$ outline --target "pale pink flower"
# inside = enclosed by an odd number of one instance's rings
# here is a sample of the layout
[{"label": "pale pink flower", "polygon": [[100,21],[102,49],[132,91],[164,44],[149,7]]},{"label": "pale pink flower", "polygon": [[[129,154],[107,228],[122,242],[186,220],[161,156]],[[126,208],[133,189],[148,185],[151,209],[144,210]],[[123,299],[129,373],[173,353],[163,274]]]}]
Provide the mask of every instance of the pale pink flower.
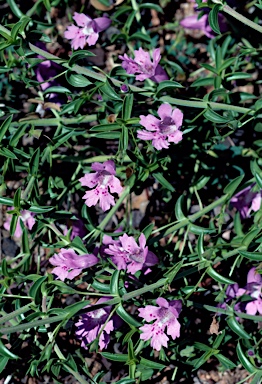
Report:
[{"label": "pale pink flower", "polygon": [[139,73],[136,76],[136,80],[142,81],[148,78],[158,83],[165,80],[168,80],[168,77],[165,71],[159,64],[161,58],[160,53],[160,49],[158,48],[153,50],[153,63],[151,60],[149,53],[145,51],[141,48],[134,51],[134,59],[128,57],[126,53],[124,56],[118,56],[122,61],[123,59],[122,66],[128,74],[132,74]]},{"label": "pale pink flower", "polygon": [[[180,324],[177,319],[181,310],[182,305],[180,300],[173,300],[169,302],[165,299],[161,297],[156,300],[158,307],[150,305],[148,305],[144,308],[138,308],[139,316],[143,318],[148,322],[154,322],[150,324],[146,324],[139,328],[143,332],[140,334],[140,338],[145,341],[151,339],[150,345],[159,352],[162,346],[167,347],[167,343],[169,339],[168,335],[170,335],[173,340],[180,336]],[[165,332],[165,328],[167,328],[166,332],[167,334],[166,336]]]},{"label": "pale pink flower", "polygon": [[64,281],[66,278],[71,280],[81,273],[83,269],[91,267],[99,262],[98,258],[92,254],[88,254],[80,255],[76,254],[74,250],[70,249],[66,249],[62,248],[59,253],[50,258],[49,260],[52,265],[56,266],[52,271],[60,280]]},{"label": "pale pink flower", "polygon": [[[93,341],[99,336],[99,346],[101,350],[106,348],[110,340],[110,333],[114,330],[116,321],[114,315],[106,324],[106,322],[111,311],[111,306],[107,306],[105,307],[88,312],[82,315],[81,319],[75,324],[78,329],[76,332],[77,338],[81,340],[81,346],[87,349],[87,344],[89,344]],[[99,299],[96,304],[99,304],[109,300],[111,298],[106,298],[102,297],[104,298]],[[89,308],[90,306],[85,307]]]},{"label": "pale pink flower", "polygon": [[120,236],[118,240],[112,240],[109,242],[110,237],[106,237],[103,241],[104,244],[108,244],[108,248],[104,249],[104,253],[111,255],[111,258],[114,264],[117,266],[118,270],[127,270],[128,273],[134,274],[145,266],[149,267],[154,265],[159,261],[155,254],[150,251],[148,251],[148,247],[146,247],[146,239],[144,234],[141,234],[139,238],[139,246],[133,237],[126,234],[122,235],[124,236]]},{"label": "pale pink flower", "polygon": [[113,196],[109,193],[115,193],[120,194],[123,189],[121,185],[120,180],[114,175],[116,174],[115,165],[112,160],[108,160],[102,164],[97,162],[93,163],[91,166],[92,170],[97,172],[86,174],[79,180],[82,186],[86,186],[90,188],[95,188],[90,191],[87,191],[82,199],[86,199],[85,204],[90,207],[96,205],[98,201],[101,208],[104,211],[108,210],[110,207],[115,205],[115,201]]},{"label": "pale pink flower", "polygon": [[90,45],[95,45],[97,41],[99,36],[99,32],[103,31],[109,27],[112,21],[107,17],[101,17],[93,19],[82,13],[80,14],[75,11],[73,18],[78,26],[72,25],[68,26],[67,30],[65,31],[64,35],[68,40],[72,40],[71,44],[72,48],[76,49],[80,48],[83,49],[86,44]]},{"label": "pale pink flower", "polygon": [[[26,228],[27,228],[30,230],[32,229],[36,221],[33,216],[35,215],[31,212],[27,210],[23,210],[20,212],[20,216],[18,218],[16,229],[14,233],[14,236],[18,238],[20,238],[22,235],[22,229],[20,224],[20,220],[22,220]],[[12,216],[11,214],[7,214],[6,216],[6,220],[3,226],[8,231],[10,231],[10,226],[12,218]],[[11,207],[7,209],[9,210],[13,210],[14,208],[15,207]]]},{"label": "pale pink flower", "polygon": [[152,144],[156,149],[160,150],[164,148],[168,148],[171,142],[177,143],[181,141],[183,133],[179,130],[182,124],[183,118],[183,114],[177,107],[172,111],[171,105],[167,104],[162,104],[158,109],[158,115],[160,116],[160,120],[152,115],[140,115],[140,124],[147,129],[145,130],[137,130],[137,137],[143,140],[152,140]]}]

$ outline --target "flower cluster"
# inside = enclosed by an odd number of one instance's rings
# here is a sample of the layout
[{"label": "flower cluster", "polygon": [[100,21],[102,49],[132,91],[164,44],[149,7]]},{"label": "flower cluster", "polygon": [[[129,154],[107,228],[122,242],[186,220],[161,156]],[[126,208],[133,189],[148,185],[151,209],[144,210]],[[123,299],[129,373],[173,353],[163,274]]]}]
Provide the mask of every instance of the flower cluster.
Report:
[{"label": "flower cluster", "polygon": [[130,58],[125,53],[124,56],[118,56],[122,61],[123,59],[122,66],[128,74],[132,74],[139,73],[136,76],[136,80],[143,81],[148,78],[158,83],[165,80],[168,80],[168,77],[165,71],[159,64],[161,57],[160,53],[160,49],[154,49],[153,54],[153,63],[151,60],[149,53],[145,51],[141,48],[134,51],[134,59]]},{"label": "flower cluster", "polygon": [[64,281],[66,278],[71,280],[77,276],[81,273],[83,269],[93,266],[99,262],[98,258],[92,254],[79,255],[75,253],[75,251],[71,249],[66,249],[62,248],[59,253],[55,255],[49,259],[50,263],[56,267],[51,272],[56,275],[60,280]]},{"label": "flower cluster", "polygon": [[[22,210],[18,219],[16,229],[14,233],[14,236],[18,238],[20,238],[22,235],[22,229],[20,224],[20,220],[22,220],[25,226],[26,227],[30,230],[32,229],[36,221],[33,213],[27,210]],[[3,226],[8,231],[10,231],[10,226],[12,218],[11,214],[9,214],[6,216],[6,220]],[[14,208],[15,207],[11,207],[7,209],[9,210],[13,210]]]},{"label": "flower cluster", "polygon": [[109,193],[109,189],[111,193],[116,193],[120,194],[123,189],[119,179],[115,177],[116,172],[114,163],[111,159],[102,164],[97,162],[96,162],[91,165],[91,169],[96,172],[94,173],[86,174],[79,180],[82,186],[86,186],[90,188],[95,188],[90,191],[87,191],[82,199],[85,199],[85,204],[89,207],[96,205],[98,201],[101,208],[104,211],[108,210],[110,207],[115,205],[114,197]]},{"label": "flower cluster", "polygon": [[[111,310],[111,306],[108,306],[88,312],[82,315],[81,319],[74,325],[78,328],[76,332],[77,338],[81,340],[81,346],[87,349],[87,344],[89,344],[93,341],[98,337],[99,339],[99,346],[101,350],[107,348],[108,344],[110,340],[110,334],[117,326],[117,319],[115,315],[108,322],[107,320],[109,316]],[[97,301],[97,305],[109,300],[109,298],[105,298],[103,297]],[[85,307],[89,308],[90,306]]]},{"label": "flower cluster", "polygon": [[[138,308],[139,316],[145,319],[145,320],[151,324],[146,324],[139,328],[142,332],[140,336],[141,340],[147,340],[151,339],[150,345],[159,352],[162,346],[167,347],[167,342],[169,339],[167,335],[171,336],[173,340],[180,336],[180,324],[177,319],[182,308],[182,304],[180,300],[176,300],[168,301],[161,297],[156,300],[158,307],[150,305],[148,305],[144,308]],[[165,328],[167,328],[166,332],[167,336],[165,333]],[[152,323],[150,322],[155,321]]]},{"label": "flower cluster", "polygon": [[67,30],[65,31],[64,35],[68,40],[72,40],[71,43],[72,48],[76,49],[80,48],[83,49],[86,44],[90,45],[95,45],[97,41],[99,36],[99,32],[103,31],[109,27],[112,21],[107,17],[101,17],[93,19],[82,13],[80,14],[75,11],[73,18],[78,26],[72,25],[68,26]]},{"label": "flower cluster", "polygon": [[247,284],[245,288],[239,288],[238,284],[231,285],[227,288],[226,295],[227,297],[226,302],[231,299],[235,299],[239,298],[244,295],[248,295],[254,300],[247,302],[249,303],[243,302],[239,302],[235,305],[234,309],[238,311],[242,311],[242,307],[248,315],[254,315],[258,312],[262,316],[262,276],[257,272],[255,266],[249,270],[247,277]]},{"label": "flower cluster", "polygon": [[111,256],[113,263],[117,266],[118,270],[127,270],[128,273],[134,274],[138,271],[145,267],[149,267],[154,265],[159,261],[155,254],[150,251],[148,251],[148,247],[146,247],[146,239],[144,234],[141,234],[139,238],[139,246],[135,241],[134,237],[125,234],[122,236],[120,236],[118,240],[111,240],[111,242],[107,241],[108,247],[104,251],[106,254]]},{"label": "flower cluster", "polygon": [[158,109],[158,113],[160,120],[152,115],[140,115],[140,124],[147,129],[145,130],[138,130],[137,133],[138,138],[145,140],[152,140],[152,144],[156,149],[160,150],[164,148],[168,148],[171,142],[177,143],[181,141],[183,133],[179,130],[182,124],[183,118],[183,114],[180,110],[176,108],[173,111],[171,105],[167,104],[162,104]]}]

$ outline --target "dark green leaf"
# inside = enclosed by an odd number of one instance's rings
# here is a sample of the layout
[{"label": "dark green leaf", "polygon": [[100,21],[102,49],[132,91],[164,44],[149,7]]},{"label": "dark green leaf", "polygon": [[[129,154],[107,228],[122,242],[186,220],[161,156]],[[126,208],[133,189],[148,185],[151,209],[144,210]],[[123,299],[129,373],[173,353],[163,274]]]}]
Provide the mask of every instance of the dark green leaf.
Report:
[{"label": "dark green leaf", "polygon": [[161,172],[157,172],[159,173],[153,173],[153,175],[151,176],[155,177],[155,178],[163,187],[172,192],[176,191],[175,190],[173,186],[167,181]]},{"label": "dark green leaf", "polygon": [[239,251],[239,253],[240,255],[245,257],[253,261],[257,261],[261,262],[262,260],[262,252],[251,252],[243,251]]},{"label": "dark green leaf", "polygon": [[250,361],[245,355],[243,351],[239,342],[238,342],[236,350],[237,352],[238,357],[240,361],[243,366],[248,372],[252,373],[256,372],[256,368],[254,366]]},{"label": "dark green leaf", "polygon": [[239,185],[243,179],[244,178],[244,174],[242,174],[234,179],[224,188],[223,192],[232,196]]},{"label": "dark green leaf", "polygon": [[220,34],[220,30],[218,20],[218,14],[222,7],[221,4],[215,4],[215,5],[210,12],[208,16],[208,20],[211,27],[217,34]]},{"label": "dark green leaf", "polygon": [[101,355],[107,359],[109,360],[121,362],[127,362],[128,358],[128,355],[126,354],[115,354],[107,352],[101,352]]},{"label": "dark green leaf", "polygon": [[4,137],[6,133],[9,128],[10,124],[11,124],[13,115],[10,115],[2,124],[0,127],[0,144],[1,142]]}]

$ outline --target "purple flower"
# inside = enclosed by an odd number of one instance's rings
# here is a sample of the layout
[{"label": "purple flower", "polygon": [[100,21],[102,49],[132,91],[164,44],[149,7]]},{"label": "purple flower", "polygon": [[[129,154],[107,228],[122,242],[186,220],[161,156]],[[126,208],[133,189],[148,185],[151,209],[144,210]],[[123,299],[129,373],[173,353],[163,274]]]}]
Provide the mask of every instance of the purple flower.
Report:
[{"label": "purple flower", "polygon": [[[198,29],[202,31],[206,36],[210,38],[214,38],[217,34],[213,31],[209,24],[208,18],[208,14],[205,14],[199,18],[197,13],[195,14],[187,17],[180,21],[180,25],[185,28],[190,29]],[[218,17],[218,21],[221,33],[222,32],[226,32],[228,28],[227,29],[227,24],[224,17],[219,12]],[[211,9],[207,8],[206,8],[200,10],[209,13]]]},{"label": "purple flower", "polygon": [[[109,334],[113,331],[116,325],[115,322],[116,321],[114,315],[107,323],[107,320],[111,310],[111,306],[107,306],[84,314],[79,322],[75,323],[78,329],[76,332],[77,338],[81,340],[81,346],[87,349],[87,344],[89,344],[93,341],[99,336],[99,346],[101,350],[107,348],[110,338]],[[99,304],[109,300],[109,298],[103,298],[99,299],[96,304]],[[91,307],[87,306],[86,308]]]},{"label": "purple flower", "polygon": [[[33,216],[35,215],[31,212],[27,210],[22,210],[18,219],[16,229],[14,233],[14,236],[18,238],[20,238],[22,235],[22,229],[20,223],[20,219],[22,220],[25,226],[26,227],[30,230],[32,229],[36,221]],[[11,214],[7,214],[6,219],[6,221],[3,226],[8,231],[10,231],[10,223],[11,225],[12,216]],[[11,207],[7,209],[10,210],[14,210],[14,207]]]},{"label": "purple flower", "polygon": [[103,31],[109,27],[112,21],[107,17],[100,17],[93,20],[89,17],[83,13],[79,14],[80,13],[75,12],[73,18],[78,26],[72,25],[68,26],[67,30],[65,31],[64,35],[68,40],[72,40],[71,44],[72,48],[76,49],[80,48],[83,49],[86,44],[90,45],[95,45],[97,41],[99,36],[99,32]]},{"label": "purple flower", "polygon": [[150,251],[148,251],[148,247],[146,247],[146,239],[143,233],[139,238],[139,246],[135,241],[134,237],[125,234],[122,236],[120,236],[118,240],[111,240],[109,243],[109,236],[103,242],[104,244],[108,244],[108,248],[104,250],[105,254],[111,255],[112,262],[117,266],[118,270],[127,270],[128,273],[134,274],[145,266],[149,267],[154,265],[159,261],[155,254]]},{"label": "purple flower", "polygon": [[[159,307],[148,305],[144,308],[138,309],[139,313],[139,316],[143,318],[148,322],[155,321],[150,324],[146,324],[139,328],[142,332],[140,336],[141,340],[147,340],[151,339],[150,345],[159,352],[162,346],[167,347],[167,342],[169,339],[167,335],[171,336],[173,340],[180,336],[180,324],[177,319],[181,310],[182,305],[180,300],[173,300],[168,302],[166,299],[160,297],[156,301]],[[166,334],[164,333],[167,326]]]},{"label": "purple flower", "polygon": [[160,58],[161,58],[160,53],[160,48],[154,49],[153,54],[153,63],[151,60],[149,53],[145,51],[141,48],[138,50],[133,51],[135,55],[134,59],[129,58],[125,53],[124,56],[119,55],[119,59],[123,60],[122,66],[128,74],[132,74],[139,73],[136,76],[136,80],[142,81],[148,78],[158,83],[165,80],[168,80],[168,77],[165,71],[159,64]]},{"label": "purple flower", "polygon": [[252,187],[255,185],[253,184],[239,192],[231,198],[230,202],[232,206],[236,208],[240,213],[241,218],[246,218],[250,217],[251,210],[252,211],[256,212],[260,209],[261,201],[261,191],[257,193],[252,191]]},{"label": "purple flower", "polygon": [[245,309],[247,314],[254,315],[255,315],[258,311],[261,316],[262,314],[262,276],[256,272],[256,268],[253,267],[248,273],[247,278],[247,293],[249,293],[251,297],[255,299],[247,304]]},{"label": "purple flower", "polygon": [[147,129],[145,130],[137,130],[138,138],[145,140],[152,140],[152,144],[156,149],[160,150],[163,148],[168,148],[170,142],[179,143],[182,139],[183,133],[179,130],[182,124],[183,118],[183,114],[180,110],[176,108],[172,111],[171,105],[167,104],[162,104],[158,110],[158,114],[161,120],[157,119],[155,116],[151,115],[143,116],[145,115],[140,115],[140,124]]},{"label": "purple flower", "polygon": [[[72,223],[72,230],[70,238],[71,241],[77,236],[81,238],[85,236],[87,232],[86,228],[82,220],[80,219],[79,218],[76,222],[75,219]],[[63,232],[64,235],[66,236],[68,229],[66,228]]]},{"label": "purple flower", "polygon": [[99,205],[103,211],[107,211],[110,207],[115,205],[114,197],[109,193],[109,188],[111,193],[116,193],[120,194],[123,189],[119,179],[115,177],[116,172],[115,169],[115,165],[112,160],[108,160],[102,164],[97,162],[93,163],[91,166],[92,170],[97,171],[94,173],[86,174],[79,180],[82,186],[86,186],[90,188],[95,188],[90,191],[87,191],[83,198],[87,200],[85,200],[85,204],[90,207],[96,205],[98,201],[100,201]]},{"label": "purple flower", "polygon": [[75,253],[75,251],[71,249],[66,249],[62,248],[59,253],[50,258],[49,260],[52,265],[56,266],[52,271],[60,280],[64,281],[66,278],[71,280],[81,273],[83,269],[91,267],[99,262],[98,258],[92,254],[79,255]]},{"label": "purple flower", "polygon": [[[59,84],[57,81],[52,79],[54,77],[58,74],[60,70],[60,66],[59,66],[55,63],[54,63],[49,60],[44,60],[43,62],[39,63],[36,69],[35,74],[36,72],[36,77],[39,83],[42,90],[43,91],[52,86],[58,86]],[[51,79],[53,80],[48,80]]]}]

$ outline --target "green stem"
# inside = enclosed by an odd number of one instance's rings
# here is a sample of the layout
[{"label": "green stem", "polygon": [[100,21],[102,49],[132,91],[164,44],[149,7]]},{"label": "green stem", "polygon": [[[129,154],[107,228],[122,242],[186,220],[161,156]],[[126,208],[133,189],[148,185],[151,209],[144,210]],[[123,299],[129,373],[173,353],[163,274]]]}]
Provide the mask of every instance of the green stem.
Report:
[{"label": "green stem", "polygon": [[255,114],[255,110],[253,110],[249,108],[240,107],[229,104],[220,103],[207,101],[197,101],[178,99],[168,96],[163,96],[158,100],[172,104],[174,104],[187,107],[200,108],[205,108],[210,107],[214,110],[225,110],[239,112],[237,113]]},{"label": "green stem", "polygon": [[112,217],[117,211],[120,206],[126,197],[129,195],[130,191],[130,187],[128,186],[126,186],[124,190],[124,191],[119,198],[116,203],[107,215],[98,226],[99,231],[103,231],[105,227]]},{"label": "green stem", "polygon": [[0,324],[7,322],[15,317],[25,313],[32,309],[32,303],[30,303],[16,310],[11,313],[4,316],[0,318]]},{"label": "green stem", "polygon": [[64,126],[75,124],[82,124],[84,123],[96,121],[97,117],[96,113],[91,115],[88,115],[83,117],[67,118],[61,117],[60,119],[56,118],[42,119],[27,119],[29,118],[20,119],[19,122],[13,122],[12,121],[11,126],[16,127],[20,126],[26,123],[31,124],[35,126],[57,126],[60,124],[66,125]]},{"label": "green stem", "polygon": [[219,205],[224,203],[227,199],[229,195],[225,195],[220,198],[216,200],[212,203],[207,206],[200,211],[195,213],[196,214],[191,215],[177,223],[171,227],[166,230],[161,232],[161,228],[157,231],[159,232],[160,231],[159,235],[150,239],[149,244],[152,244],[156,242],[160,239],[169,235],[183,227],[187,226],[188,225],[204,215]]},{"label": "green stem", "polygon": [[222,11],[230,15],[239,21],[257,31],[261,33],[262,33],[262,26],[259,25],[255,23],[249,19],[237,12],[233,9],[227,5],[224,5],[222,9]]}]

